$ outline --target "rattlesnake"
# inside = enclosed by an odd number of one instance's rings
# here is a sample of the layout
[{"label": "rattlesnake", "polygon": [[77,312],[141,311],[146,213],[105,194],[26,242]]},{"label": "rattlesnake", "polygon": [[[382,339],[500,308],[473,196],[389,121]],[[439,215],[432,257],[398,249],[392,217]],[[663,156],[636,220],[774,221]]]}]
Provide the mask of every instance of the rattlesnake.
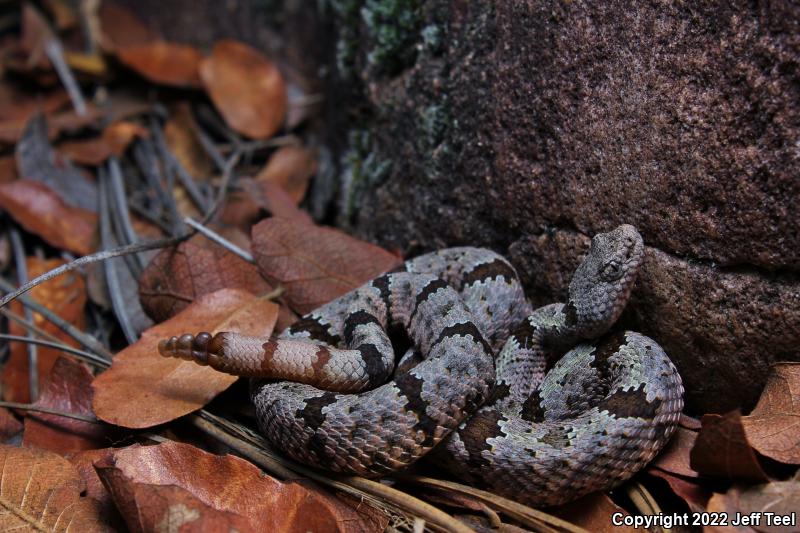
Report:
[{"label": "rattlesnake", "polygon": [[[230,332],[173,337],[158,344],[161,355],[190,359],[228,373],[252,377],[251,393],[260,429],[274,446],[300,462],[329,470],[374,477],[400,470],[437,448],[432,456],[457,475],[534,506],[562,503],[592,491],[611,488],[634,474],[656,455],[674,431],[683,405],[683,386],[675,368],[658,344],[635,331],[609,335],[592,345],[583,342],[602,336],[617,319],[626,303],[643,256],[643,241],[633,226],[623,225],[611,232],[594,236],[589,252],[571,280],[568,301],[533,310],[524,295],[515,270],[503,257],[489,250],[465,247],[442,250],[407,261],[402,267],[332,301],[296,322],[279,338],[257,338]],[[396,365],[394,340],[405,334],[410,347]],[[570,351],[545,374],[546,353]]]}]

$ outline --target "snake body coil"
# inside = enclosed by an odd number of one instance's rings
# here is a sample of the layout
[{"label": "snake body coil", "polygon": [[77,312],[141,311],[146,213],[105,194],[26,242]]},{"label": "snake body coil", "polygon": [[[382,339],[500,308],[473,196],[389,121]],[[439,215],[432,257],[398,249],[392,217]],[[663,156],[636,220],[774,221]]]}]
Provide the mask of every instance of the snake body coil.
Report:
[{"label": "snake body coil", "polygon": [[[436,447],[434,455],[457,475],[534,506],[562,503],[593,491],[611,488],[635,474],[664,446],[675,429],[683,404],[683,388],[677,371],[658,344],[639,333],[625,332],[601,338],[617,319],[627,301],[643,255],[643,241],[632,225],[594,236],[589,254],[574,274],[567,302],[531,309],[514,269],[504,258],[486,249],[452,248],[408,260],[399,271],[386,274],[306,315],[279,338],[260,338],[231,333],[184,335],[163,341],[158,348],[163,355],[190,359],[228,373],[253,377],[252,396],[260,429],[273,445],[298,461],[329,470],[376,477],[408,466]],[[411,346],[397,364],[390,331],[405,334]],[[548,352],[568,352],[545,374]]]}]

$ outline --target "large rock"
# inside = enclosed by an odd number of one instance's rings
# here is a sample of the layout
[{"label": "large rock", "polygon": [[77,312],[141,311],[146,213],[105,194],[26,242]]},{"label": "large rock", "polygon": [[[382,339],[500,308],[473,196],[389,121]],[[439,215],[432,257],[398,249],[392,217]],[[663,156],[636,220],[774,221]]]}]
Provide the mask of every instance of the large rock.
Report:
[{"label": "large rock", "polygon": [[560,297],[586,237],[625,222],[637,225],[649,246],[645,268],[634,294],[626,323],[659,340],[678,365],[688,389],[688,409],[701,412],[753,406],[773,361],[800,359],[800,238],[798,210],[800,199],[800,6],[788,3],[662,2],[455,2],[440,0],[417,9],[412,44],[414,54],[384,68],[373,58],[382,30],[369,11],[395,2],[362,1],[360,15],[341,31],[358,47],[350,52],[350,80],[360,80],[368,106],[344,156],[341,210],[360,234],[385,245],[411,252],[458,244],[487,245],[512,257],[538,303]]}]

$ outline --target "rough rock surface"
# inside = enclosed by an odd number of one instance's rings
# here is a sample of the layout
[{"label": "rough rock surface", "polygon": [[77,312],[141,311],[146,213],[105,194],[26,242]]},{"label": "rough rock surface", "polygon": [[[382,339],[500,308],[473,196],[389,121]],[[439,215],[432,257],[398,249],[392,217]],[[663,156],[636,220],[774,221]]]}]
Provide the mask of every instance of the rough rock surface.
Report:
[{"label": "rough rock surface", "polygon": [[[308,16],[336,23],[335,43],[311,29],[312,43],[329,61],[330,143],[340,155],[339,221],[373,241],[410,254],[460,244],[488,246],[510,257],[523,275],[530,293],[542,304],[560,297],[589,235],[626,223],[637,225],[648,245],[646,264],[623,322],[659,340],[676,363],[686,381],[689,411],[703,412],[753,406],[774,360],[800,360],[800,62],[800,5],[787,2],[597,2],[427,0],[334,0],[300,3],[293,1],[179,2],[172,15],[194,5],[205,6],[187,22],[159,11],[160,2],[130,2],[175,33],[183,29],[190,41],[196,28],[216,24],[223,34],[252,35],[260,23],[251,6],[284,5],[283,34],[297,45],[298,35],[309,35]],[[234,14],[225,19],[222,6],[235,6]]]}]

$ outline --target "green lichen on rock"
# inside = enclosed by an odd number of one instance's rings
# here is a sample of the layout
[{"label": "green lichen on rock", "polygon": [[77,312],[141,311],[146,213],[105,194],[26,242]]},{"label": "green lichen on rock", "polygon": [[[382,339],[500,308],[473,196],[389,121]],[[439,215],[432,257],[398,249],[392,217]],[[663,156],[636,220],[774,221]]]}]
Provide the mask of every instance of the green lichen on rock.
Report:
[{"label": "green lichen on rock", "polygon": [[422,21],[421,4],[420,0],[366,0],[361,10],[361,17],[373,44],[367,55],[368,64],[382,73],[391,74],[395,73],[414,61],[416,52],[415,45],[420,36],[420,28]]},{"label": "green lichen on rock", "polygon": [[378,186],[389,174],[393,161],[380,159],[373,150],[372,136],[368,130],[354,129],[349,132],[348,139],[348,147],[341,159],[341,183],[340,210],[346,221],[351,220],[357,212],[362,198],[365,192]]}]

